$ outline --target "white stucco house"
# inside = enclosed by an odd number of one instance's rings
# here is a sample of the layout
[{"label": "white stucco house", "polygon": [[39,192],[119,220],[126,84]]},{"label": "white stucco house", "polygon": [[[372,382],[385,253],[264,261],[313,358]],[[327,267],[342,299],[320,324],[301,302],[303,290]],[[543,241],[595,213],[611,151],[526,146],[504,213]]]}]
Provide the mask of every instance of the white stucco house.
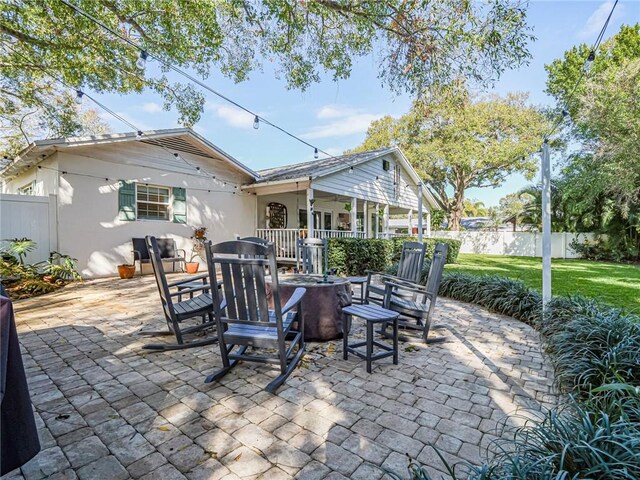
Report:
[{"label": "white stucco house", "polygon": [[203,226],[208,228],[207,236],[215,242],[233,239],[236,235],[265,237],[275,243],[280,262],[295,259],[295,240],[301,236],[328,237],[381,237],[389,234],[389,214],[405,213],[420,222],[419,211],[428,213],[439,205],[399,149],[391,148],[334,157],[259,171],[253,171],[189,128],[174,129],[76,138],[41,140],[34,142],[0,170],[2,188],[0,198],[0,238],[26,237],[41,239],[43,250],[55,250],[77,257],[80,271],[86,277],[115,275],[119,264],[132,262],[131,238],[150,235],[175,238],[178,247],[190,252],[193,228]]}]

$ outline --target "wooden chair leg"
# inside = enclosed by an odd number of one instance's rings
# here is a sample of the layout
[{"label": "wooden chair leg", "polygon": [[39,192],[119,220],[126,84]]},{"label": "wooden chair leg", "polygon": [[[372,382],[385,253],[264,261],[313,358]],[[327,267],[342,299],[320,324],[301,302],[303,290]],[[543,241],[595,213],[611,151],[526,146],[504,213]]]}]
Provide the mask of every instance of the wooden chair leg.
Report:
[{"label": "wooden chair leg", "polygon": [[398,318],[396,317],[393,321],[393,352],[394,350],[393,359],[393,364],[396,365],[398,364],[398,356],[399,358],[398,349]]},{"label": "wooden chair leg", "polygon": [[305,349],[304,347],[299,349],[294,358],[290,360],[287,367],[285,371],[268,384],[265,390],[270,393],[274,393],[286,380],[295,368],[300,360],[304,354]]},{"label": "wooden chair leg", "polygon": [[367,334],[366,341],[366,365],[367,373],[371,373],[372,369],[373,342],[373,323],[368,321],[366,323],[366,331],[367,329],[366,336]]},{"label": "wooden chair leg", "polygon": [[347,315],[344,322],[343,323],[342,328],[343,326],[343,358],[344,360],[348,360],[348,338],[350,327],[349,329],[352,319],[351,315]]}]

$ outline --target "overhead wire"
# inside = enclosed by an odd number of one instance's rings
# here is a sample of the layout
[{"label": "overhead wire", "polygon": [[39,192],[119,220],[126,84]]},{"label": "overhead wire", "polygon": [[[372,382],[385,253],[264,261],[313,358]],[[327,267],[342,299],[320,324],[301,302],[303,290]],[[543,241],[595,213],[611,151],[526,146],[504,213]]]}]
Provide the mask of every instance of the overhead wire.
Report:
[{"label": "overhead wire", "polygon": [[224,94],[212,88],[197,78],[151,51],[137,44],[137,43],[113,29],[106,24],[67,0],[57,0],[121,40],[138,50],[141,57],[144,56],[144,59],[151,58],[157,61],[163,65],[168,69],[183,76],[192,82],[211,93],[254,117],[254,129],[256,123],[262,122],[314,150],[314,157],[321,153],[330,158],[334,158],[334,156],[274,123]]}]

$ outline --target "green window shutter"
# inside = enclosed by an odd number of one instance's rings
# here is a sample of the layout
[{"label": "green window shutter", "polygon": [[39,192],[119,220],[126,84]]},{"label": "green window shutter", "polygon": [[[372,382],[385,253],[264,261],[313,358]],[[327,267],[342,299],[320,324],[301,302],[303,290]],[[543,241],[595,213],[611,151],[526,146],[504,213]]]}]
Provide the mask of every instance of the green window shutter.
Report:
[{"label": "green window shutter", "polygon": [[135,209],[136,205],[135,188],[135,182],[124,180],[120,180],[119,183],[118,197],[119,219],[126,221],[134,221],[136,218]]},{"label": "green window shutter", "polygon": [[172,207],[173,211],[173,222],[176,223],[186,224],[187,222],[186,189],[178,187],[173,187],[172,191],[173,193],[173,203]]}]

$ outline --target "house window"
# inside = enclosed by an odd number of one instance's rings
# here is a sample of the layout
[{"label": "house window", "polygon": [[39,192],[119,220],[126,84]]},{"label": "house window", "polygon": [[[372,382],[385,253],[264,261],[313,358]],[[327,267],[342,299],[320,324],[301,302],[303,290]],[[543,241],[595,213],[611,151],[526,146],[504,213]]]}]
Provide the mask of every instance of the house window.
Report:
[{"label": "house window", "polygon": [[150,185],[143,185],[137,184],[136,201],[137,219],[152,220],[160,220],[169,221],[169,208],[171,193],[170,188]]},{"label": "house window", "polygon": [[23,186],[23,187],[18,188],[18,194],[21,195],[35,195],[35,181],[33,181],[28,184]]}]

